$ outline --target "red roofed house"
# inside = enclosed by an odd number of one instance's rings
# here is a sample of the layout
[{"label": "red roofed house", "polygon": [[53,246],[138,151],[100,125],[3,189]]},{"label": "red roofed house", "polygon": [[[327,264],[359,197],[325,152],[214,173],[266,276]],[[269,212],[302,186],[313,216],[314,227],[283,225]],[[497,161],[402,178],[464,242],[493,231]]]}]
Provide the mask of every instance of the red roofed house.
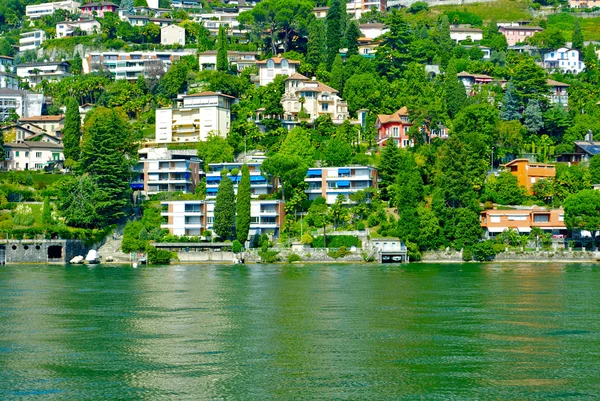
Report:
[{"label": "red roofed house", "polygon": [[111,12],[116,13],[119,7],[115,4],[111,2],[91,2],[93,3],[84,4],[79,7],[82,17],[96,17],[104,18],[104,14],[107,12]]},{"label": "red roofed house", "polygon": [[409,129],[414,125],[410,122],[409,115],[407,108],[404,106],[394,113],[390,115],[378,115],[375,125],[378,131],[378,137],[377,142],[379,146],[386,146],[390,142],[394,144],[398,147],[405,148],[414,146],[413,142],[409,137]]}]

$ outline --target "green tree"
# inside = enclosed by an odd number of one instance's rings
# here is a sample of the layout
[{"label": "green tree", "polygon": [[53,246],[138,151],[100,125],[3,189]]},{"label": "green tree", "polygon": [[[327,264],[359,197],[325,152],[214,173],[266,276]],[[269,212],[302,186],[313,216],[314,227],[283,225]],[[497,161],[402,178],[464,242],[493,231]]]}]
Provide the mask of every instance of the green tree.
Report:
[{"label": "green tree", "polygon": [[67,225],[74,227],[94,228],[101,219],[97,212],[96,195],[98,188],[97,180],[93,179],[90,175],[79,175],[77,176],[69,176],[57,183],[58,201],[57,209]]},{"label": "green tree", "polygon": [[339,55],[339,50],[342,44],[342,18],[346,16],[345,3],[339,0],[333,0],[326,16],[326,38],[327,56],[326,63],[328,68],[331,69],[337,55]]},{"label": "green tree", "polygon": [[329,83],[331,87],[341,92],[343,90],[344,80],[344,67],[342,59],[339,53],[335,58],[335,59],[331,68],[331,78]]},{"label": "green tree", "polygon": [[279,150],[280,155],[292,157],[297,156],[304,160],[308,164],[312,167],[313,154],[315,150],[311,143],[311,137],[310,132],[300,127],[297,127],[288,132]]},{"label": "green tree", "polygon": [[600,191],[587,189],[571,195],[567,197],[564,203],[565,215],[565,223],[568,229],[580,229],[589,231],[595,234],[596,231],[600,230]]},{"label": "green tree", "polygon": [[236,235],[237,239],[240,243],[244,244],[248,237],[251,219],[251,200],[250,177],[249,169],[246,163],[242,167],[242,177],[240,182],[238,185],[238,190],[236,202]]},{"label": "green tree", "polygon": [[175,62],[164,76],[160,80],[157,90],[158,93],[168,99],[175,99],[179,93],[184,93],[187,89],[189,68],[187,64],[183,62]]},{"label": "green tree", "polygon": [[509,172],[502,172],[498,177],[492,176],[488,177],[484,192],[482,196],[483,200],[487,200],[504,205],[519,205],[523,203],[526,198],[526,190],[518,184],[517,177]]},{"label": "green tree", "polygon": [[591,159],[589,163],[589,166],[590,176],[592,184],[600,184],[600,154],[595,154]]},{"label": "green tree", "polygon": [[528,102],[523,114],[524,118],[524,124],[528,131],[534,134],[538,132],[543,128],[544,124],[541,110],[538,101],[533,99]]},{"label": "green tree", "polygon": [[63,152],[65,159],[74,162],[79,160],[81,152],[80,144],[81,138],[81,118],[79,112],[79,105],[76,99],[72,98],[68,98],[67,104],[64,127],[62,131],[63,135]]},{"label": "green tree", "polygon": [[404,18],[403,14],[394,9],[386,17],[385,22],[389,27],[389,31],[381,36],[381,42],[377,48],[376,61],[379,71],[387,75],[391,78],[400,77],[406,66],[411,59],[410,51],[413,38],[411,27]]},{"label": "green tree", "polygon": [[226,174],[223,174],[219,185],[215,204],[213,230],[220,238],[224,240],[233,238],[235,233],[235,224],[236,210],[234,188],[232,181]]},{"label": "green tree", "polygon": [[213,163],[232,162],[234,161],[234,150],[224,137],[220,137],[216,132],[210,132],[205,142],[199,142],[197,148],[198,156],[204,163],[206,165]]},{"label": "green tree", "polygon": [[227,54],[227,35],[225,27],[222,25],[220,25],[218,34],[217,45],[217,63],[216,65],[217,71],[227,71],[229,68],[229,62]]},{"label": "green tree", "polygon": [[583,51],[584,45],[584,39],[583,35],[578,18],[574,18],[574,25],[572,39],[572,48],[581,51]]},{"label": "green tree", "polygon": [[134,13],[134,1],[132,0],[121,0],[119,8],[124,11],[128,14],[130,14],[130,15]]},{"label": "green tree", "polygon": [[362,32],[360,30],[356,21],[350,21],[347,28],[345,36],[345,42],[347,50],[346,55],[346,60],[353,55],[358,55],[358,39],[362,36]]},{"label": "green tree", "polygon": [[325,61],[326,50],[325,33],[325,28],[323,20],[315,19],[309,24],[308,47],[306,57],[306,61],[310,66],[310,70],[314,75],[319,65]]},{"label": "green tree", "polygon": [[50,225],[54,223],[52,216],[52,210],[49,199],[47,196],[44,199],[44,201],[42,211],[42,223],[46,225]]},{"label": "green tree", "polygon": [[524,57],[514,66],[513,71],[512,81],[514,85],[517,96],[521,105],[525,106],[530,99],[538,100],[543,109],[547,101],[547,95],[549,92],[545,71],[535,63],[534,59],[530,57]]},{"label": "green tree", "polygon": [[268,177],[277,178],[280,182],[283,189],[283,199],[291,199],[295,189],[303,184],[308,168],[312,166],[312,158],[309,160],[298,155],[290,154],[285,154],[280,152],[266,159],[261,165],[261,170],[264,175]]},{"label": "green tree", "polygon": [[519,110],[520,110],[519,103],[513,83],[510,80],[506,87],[502,102],[500,114],[500,119],[507,121],[516,120],[520,120],[521,116]]},{"label": "green tree", "polygon": [[456,61],[453,57],[449,62],[446,72],[445,81],[445,86],[447,106],[450,117],[454,118],[458,113],[467,103],[467,99],[466,90],[463,84],[458,80],[456,66]]},{"label": "green tree", "polygon": [[451,56],[454,45],[454,41],[450,38],[450,26],[449,19],[448,15],[442,15],[438,24],[438,25],[435,37],[441,59],[442,66],[446,67]]},{"label": "green tree", "polygon": [[342,167],[348,165],[352,159],[353,153],[352,146],[347,142],[337,138],[332,138],[327,144],[323,153],[323,162],[328,166],[335,166]]}]

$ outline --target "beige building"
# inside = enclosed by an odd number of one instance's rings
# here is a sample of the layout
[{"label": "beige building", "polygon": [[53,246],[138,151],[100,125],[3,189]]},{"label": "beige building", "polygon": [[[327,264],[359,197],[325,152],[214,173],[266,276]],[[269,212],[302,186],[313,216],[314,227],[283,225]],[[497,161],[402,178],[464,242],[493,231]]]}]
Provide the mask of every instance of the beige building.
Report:
[{"label": "beige building", "polygon": [[50,135],[60,138],[62,135],[62,130],[64,126],[65,119],[65,115],[58,115],[54,116],[37,116],[19,119],[19,125],[20,125],[27,129],[34,129],[34,127],[38,127]]},{"label": "beige building", "polygon": [[63,146],[55,143],[39,141],[24,141],[4,144],[4,147],[7,153],[7,157],[2,166],[4,170],[41,170],[50,167],[51,168],[64,161]]},{"label": "beige building", "polygon": [[342,124],[349,116],[347,103],[338,96],[338,91],[318,81],[309,79],[298,73],[296,73],[286,79],[285,84],[285,92],[282,101],[284,112],[284,119],[288,121],[296,121],[302,117],[301,109],[308,116],[307,120],[312,122],[320,116],[329,115],[334,123],[338,124]]},{"label": "beige building", "polygon": [[288,77],[296,73],[297,69],[300,65],[299,61],[285,59],[285,58],[273,57],[255,62],[258,69],[258,74],[259,86],[264,86],[272,82],[277,75],[283,75]]},{"label": "beige building", "polygon": [[185,29],[177,25],[169,25],[161,28],[161,45],[178,45],[185,46]]},{"label": "beige building", "polygon": [[177,99],[177,107],[156,109],[155,143],[192,142],[205,141],[212,131],[221,136],[226,137],[229,132],[231,118],[230,114],[231,106],[235,101],[235,97],[214,92],[203,92],[198,94],[182,95]]}]

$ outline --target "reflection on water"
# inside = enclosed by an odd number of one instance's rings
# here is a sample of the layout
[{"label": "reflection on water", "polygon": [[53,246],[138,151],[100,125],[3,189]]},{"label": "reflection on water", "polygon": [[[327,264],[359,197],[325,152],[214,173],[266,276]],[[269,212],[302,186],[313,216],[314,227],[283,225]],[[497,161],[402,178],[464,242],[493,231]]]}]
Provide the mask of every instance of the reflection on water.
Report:
[{"label": "reflection on water", "polygon": [[598,292],[600,275],[596,266],[551,264],[427,265],[404,266],[348,265],[261,266],[173,266],[160,268],[21,266],[0,268],[0,399],[87,399],[192,399],[366,399],[463,400],[472,399],[591,399],[600,398],[599,361],[600,326]]}]

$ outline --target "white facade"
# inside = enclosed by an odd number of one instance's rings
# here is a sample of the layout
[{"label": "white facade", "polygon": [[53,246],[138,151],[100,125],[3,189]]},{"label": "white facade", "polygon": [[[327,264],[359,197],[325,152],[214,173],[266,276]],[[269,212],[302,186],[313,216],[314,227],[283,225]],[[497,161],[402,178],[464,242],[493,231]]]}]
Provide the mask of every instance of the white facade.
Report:
[{"label": "white facade", "polygon": [[66,62],[47,62],[43,63],[36,63],[20,64],[16,66],[16,70],[17,74],[24,82],[28,82],[31,87],[34,87],[44,80],[55,82],[62,80],[64,78],[71,76],[70,69],[70,65]]},{"label": "white facade", "polygon": [[53,2],[26,6],[26,16],[30,19],[37,19],[42,17],[51,15],[58,10],[63,9],[71,13],[77,13],[80,3],[73,1],[61,1],[59,2]]},{"label": "white facade", "polygon": [[151,52],[91,52],[86,54],[82,61],[83,72],[86,74],[94,72],[109,71],[115,79],[119,79],[136,80],[140,74],[149,79],[159,79],[169,69],[173,62],[185,56],[192,55],[192,53],[187,51],[155,51]]},{"label": "white facade", "polygon": [[24,51],[37,49],[46,39],[46,33],[42,30],[36,30],[29,32],[21,33],[21,37],[19,43],[19,51],[23,52]]},{"label": "white facade", "polygon": [[27,117],[37,116],[41,115],[44,98],[44,94],[38,94],[24,91],[9,89],[0,89],[0,121],[4,121],[10,114],[13,110],[20,118]]},{"label": "white facade", "polygon": [[[163,211],[161,215],[166,221],[160,228],[168,229],[171,234],[181,236],[200,236],[206,230],[213,230],[215,201],[209,201],[196,200],[194,201],[178,201],[162,202]],[[251,220],[249,236],[257,234],[265,234],[269,233],[278,236],[281,225],[285,217],[284,202],[280,200],[251,200]]]},{"label": "white facade", "polygon": [[285,58],[273,57],[265,60],[257,61],[256,65],[258,69],[259,85],[264,86],[272,82],[277,75],[283,75],[288,77],[296,73],[296,70],[300,63],[299,61],[285,59]]},{"label": "white facade", "polygon": [[385,24],[379,23],[368,23],[359,25],[359,28],[363,36],[368,39],[373,39],[377,38],[390,30]]},{"label": "white facade", "polygon": [[[228,51],[227,54],[229,65],[236,65],[239,72],[246,68],[254,67],[256,64],[258,53],[256,52],[248,52]],[[217,62],[217,51],[207,51],[199,53],[199,66],[200,70],[215,70]]]},{"label": "white facade", "polygon": [[14,90],[18,90],[19,88],[19,82],[15,75],[0,72],[0,88],[10,89]]},{"label": "white facade", "polygon": [[0,54],[0,72],[11,74],[13,71],[14,60],[12,57],[6,56],[1,56]]},{"label": "white facade", "polygon": [[161,28],[161,45],[178,45],[185,46],[185,28],[175,25],[169,25]]},{"label": "white facade", "polygon": [[229,132],[231,118],[230,114],[231,106],[236,99],[230,96],[213,92],[203,92],[198,94],[184,95],[178,98],[178,108],[157,109],[155,121],[156,143],[193,142],[205,141],[212,131],[225,138]]},{"label": "white facade", "polygon": [[147,148],[139,150],[140,160],[134,169],[138,176],[134,178],[131,184],[131,189],[144,191],[147,195],[154,194],[161,192],[173,192],[178,191],[184,193],[194,193],[196,187],[199,181],[200,173],[200,161],[195,150],[168,150],[165,148],[158,148],[150,149]]},{"label": "white facade", "polygon": [[[286,79],[285,84],[285,92],[282,101],[284,112],[284,119],[287,121],[297,121],[302,108],[309,116],[308,120],[313,121],[320,116],[329,115],[334,123],[339,124],[343,123],[349,116],[347,103],[338,96],[338,91],[316,80],[310,80],[300,74],[295,74]],[[300,101],[301,97],[305,100],[303,106]]]},{"label": "white facade", "polygon": [[346,4],[346,9],[347,13],[357,20],[361,18],[362,14],[369,11],[374,8],[383,13],[386,9],[387,0],[349,0]]},{"label": "white facade", "polygon": [[483,38],[483,30],[475,28],[470,28],[450,27],[450,35],[451,39],[458,43],[469,39],[475,42],[481,41]]},{"label": "white facade", "polygon": [[[210,164],[207,172],[206,173],[206,195],[207,199],[212,199],[217,197],[218,187],[221,181],[221,171],[227,169],[230,173],[233,169],[237,169],[240,172],[235,176],[228,174],[229,178],[233,181],[235,194],[237,194],[238,185],[241,179],[242,174],[241,171],[243,163],[218,163],[216,164]],[[262,162],[247,162],[250,174],[251,194],[251,198],[257,198],[261,195],[270,195],[274,187],[268,179],[261,175],[260,167]]]},{"label": "white facade", "polygon": [[580,51],[563,47],[553,51],[543,54],[543,66],[546,70],[553,71],[558,71],[565,73],[577,74],[581,72],[585,69],[585,63],[580,60]]},{"label": "white facade", "polygon": [[77,29],[88,34],[99,32],[101,26],[99,22],[95,20],[81,20],[79,21],[70,22],[66,21],[60,22],[56,24],[56,38],[61,38],[65,37],[72,36]]},{"label": "white facade", "polygon": [[343,195],[347,200],[349,195],[368,188],[376,187],[377,181],[377,171],[375,168],[366,166],[353,166],[349,167],[339,167],[311,168],[307,171],[307,175],[305,181],[308,185],[306,192],[309,200],[313,200],[319,197],[325,198],[328,204],[334,204],[339,194]]},{"label": "white facade", "polygon": [[4,170],[41,170],[48,166],[64,160],[63,150],[63,146],[49,142],[25,141],[24,142],[8,143],[4,145],[7,155],[7,159],[3,162],[2,166]]}]

